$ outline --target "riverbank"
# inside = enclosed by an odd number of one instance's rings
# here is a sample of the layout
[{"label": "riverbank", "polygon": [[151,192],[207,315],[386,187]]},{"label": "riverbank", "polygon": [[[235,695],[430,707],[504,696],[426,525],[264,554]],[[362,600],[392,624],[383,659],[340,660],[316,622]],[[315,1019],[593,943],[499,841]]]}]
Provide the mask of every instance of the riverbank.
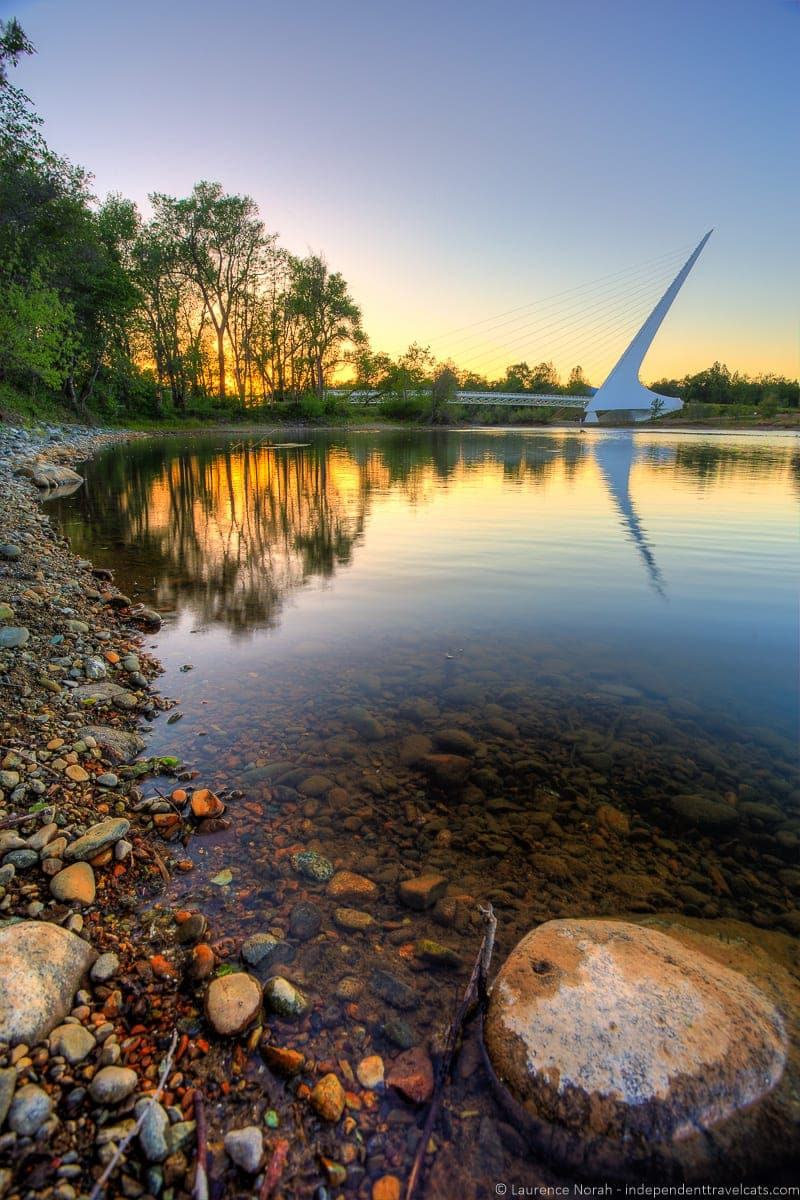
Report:
[{"label": "riverbank", "polygon": [[[212,941],[207,918],[195,908],[178,909],[168,898],[170,879],[194,868],[184,848],[191,834],[213,834],[230,827],[243,793],[209,790],[174,758],[146,759],[146,725],[172,706],[158,691],[159,662],[146,650],[147,633],[159,625],[158,614],[134,604],[113,585],[110,567],[77,558],[51,528],[34,483],[128,435],[116,431],[50,428],[37,435],[18,429],[0,430],[0,820],[0,1197],[69,1200],[102,1194],[177,1200],[192,1195],[201,1146],[216,1195],[271,1194],[284,1170],[295,1175],[297,1195],[329,1195],[319,1176],[337,1187],[364,1176],[365,1138],[377,1132],[385,1066],[379,1057],[325,1058],[307,1032],[294,1035],[290,1046],[264,1021],[305,1025],[312,1013],[305,995],[273,972],[281,931],[264,917],[264,934]],[[376,1146],[366,1193],[379,1200],[398,1200],[401,1184]],[[417,1053],[394,1082],[417,1102],[430,1095],[432,1068]],[[285,875],[324,869],[324,860],[311,852],[292,869],[284,847],[276,856]],[[231,873],[223,870],[210,882],[226,892]]]},{"label": "riverbank", "polygon": [[[144,798],[141,781],[158,773],[163,788],[178,762],[143,758],[146,724],[171,706],[155,687],[160,665],[146,649],[146,633],[159,625],[158,614],[133,604],[114,587],[110,570],[76,558],[49,525],[32,478],[69,476],[69,465],[128,435],[110,430],[50,429],[37,436],[15,428],[0,431],[0,703],[0,1132],[0,1197],[38,1196],[69,1200],[89,1194],[142,1115],[141,1102],[159,1090],[161,1102],[150,1105],[138,1136],[120,1155],[105,1195],[188,1195],[190,1164],[195,1160],[195,1086],[214,1031],[200,1021],[195,987],[212,973],[218,959],[201,941],[197,920],[180,927],[173,918],[149,948],[134,932],[138,917],[175,871],[192,867],[160,840],[183,821],[179,789],[175,799]],[[186,814],[224,807],[218,798],[196,790]],[[187,983],[182,958],[189,957],[194,979]]]}]

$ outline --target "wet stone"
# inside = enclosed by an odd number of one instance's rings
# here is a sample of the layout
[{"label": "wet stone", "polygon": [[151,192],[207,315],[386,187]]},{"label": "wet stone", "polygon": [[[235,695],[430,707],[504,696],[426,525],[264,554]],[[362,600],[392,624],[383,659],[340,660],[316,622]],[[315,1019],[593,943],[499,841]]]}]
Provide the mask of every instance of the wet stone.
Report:
[{"label": "wet stone", "polygon": [[233,1036],[242,1032],[252,1024],[261,1009],[262,995],[261,984],[251,976],[241,971],[214,979],[209,985],[205,998],[205,1010],[209,1021],[217,1033],[223,1036]]},{"label": "wet stone", "polygon": [[446,877],[438,874],[431,873],[401,882],[399,889],[399,897],[402,903],[410,908],[421,911],[431,907],[443,896],[448,884]]},{"label": "wet stone", "polygon": [[304,994],[289,981],[281,976],[276,976],[267,981],[264,988],[264,999],[267,1007],[278,1015],[288,1019],[293,1019],[303,1015],[308,1010],[309,1004]]},{"label": "wet stone", "polygon": [[432,1095],[434,1082],[433,1067],[427,1052],[421,1047],[412,1047],[399,1055],[391,1065],[386,1075],[386,1084],[400,1092],[407,1100],[419,1104],[427,1102]]},{"label": "wet stone", "polygon": [[95,1039],[89,1031],[81,1025],[73,1024],[65,1024],[58,1027],[51,1032],[49,1041],[51,1054],[64,1056],[70,1064],[76,1064],[82,1061],[89,1055],[96,1045]]},{"label": "wet stone", "polygon": [[344,1090],[337,1076],[332,1073],[328,1073],[319,1080],[313,1089],[311,1095],[311,1104],[320,1117],[329,1122],[336,1122],[341,1118],[345,1105],[345,1095]]},{"label": "wet stone", "polygon": [[294,870],[313,882],[326,883],[331,879],[335,871],[329,860],[316,851],[311,850],[297,852],[291,856],[291,863]]},{"label": "wet stone", "polygon": [[668,934],[653,927],[609,920],[554,920],[541,925],[522,940],[504,963],[493,986],[485,1028],[485,1042],[496,1074],[531,1117],[525,1128],[533,1149],[547,1145],[564,1165],[594,1172],[634,1175],[653,1160],[683,1180],[738,1173],[779,1160],[793,1120],[791,1093],[800,1075],[796,1049],[790,1051],[800,1012],[800,986],[768,956],[724,935],[718,939],[670,924]]},{"label": "wet stone", "polygon": [[54,898],[60,901],[69,903],[90,904],[94,903],[96,887],[94,873],[91,866],[85,862],[76,862],[59,871],[50,881],[50,891]]},{"label": "wet stone", "polygon": [[415,990],[391,972],[383,970],[375,970],[371,977],[371,988],[382,999],[392,1006],[402,1010],[412,1010],[418,1008],[420,1003],[420,998]]},{"label": "wet stone", "polygon": [[33,1084],[26,1084],[18,1089],[10,1106],[7,1119],[9,1129],[22,1136],[33,1136],[49,1118],[53,1107],[53,1100],[43,1089]]},{"label": "wet stone", "polygon": [[334,910],[334,922],[342,928],[354,931],[364,931],[374,926],[376,922],[370,914],[356,909],[340,907]]},{"label": "wet stone", "polygon": [[256,1126],[249,1126],[244,1128],[230,1131],[225,1135],[224,1142],[225,1151],[234,1163],[244,1171],[250,1174],[256,1174],[260,1169],[264,1156],[263,1131]]},{"label": "wet stone", "polygon": [[329,896],[346,904],[350,902],[354,903],[377,900],[379,892],[376,884],[364,876],[347,870],[335,872],[328,885],[327,890]]},{"label": "wet stone", "polygon": [[319,908],[311,902],[303,901],[295,905],[291,912],[289,920],[289,932],[291,936],[301,941],[309,940],[318,934],[322,926],[322,914]]},{"label": "wet stone", "polygon": [[85,861],[93,858],[103,850],[117,842],[127,834],[130,828],[130,822],[123,818],[112,818],[95,824],[81,837],[66,847],[65,859]]},{"label": "wet stone", "polygon": [[281,943],[277,938],[270,934],[264,933],[252,935],[244,941],[241,948],[242,959],[249,965],[253,967],[265,965],[273,958]]},{"label": "wet stone", "polygon": [[736,828],[739,823],[739,814],[735,808],[723,802],[700,795],[687,794],[673,797],[670,802],[671,809],[681,823],[691,826],[695,826],[704,831],[717,832],[729,832]]}]

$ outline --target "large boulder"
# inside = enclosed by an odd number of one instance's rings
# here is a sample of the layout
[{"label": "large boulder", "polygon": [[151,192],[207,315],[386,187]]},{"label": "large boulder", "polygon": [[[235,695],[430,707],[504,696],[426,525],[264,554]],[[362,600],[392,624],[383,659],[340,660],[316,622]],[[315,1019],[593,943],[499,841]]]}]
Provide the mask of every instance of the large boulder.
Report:
[{"label": "large boulder", "polygon": [[546,1154],[565,1167],[605,1178],[657,1177],[663,1181],[740,1177],[782,1162],[800,1142],[800,1059],[798,1052],[800,992],[796,955],[788,970],[736,928],[731,937],[730,923],[698,922],[696,928],[664,921],[662,927],[611,920],[554,920],[542,925],[523,939],[502,966],[493,987],[484,1029],[486,1052],[501,1099],[513,1113],[535,1152]]},{"label": "large boulder", "polygon": [[74,995],[85,975],[97,957],[95,952],[88,944],[71,932],[49,922],[24,921],[0,929],[0,1040],[14,1044],[22,1042],[31,1045],[45,1037],[71,1009]]}]

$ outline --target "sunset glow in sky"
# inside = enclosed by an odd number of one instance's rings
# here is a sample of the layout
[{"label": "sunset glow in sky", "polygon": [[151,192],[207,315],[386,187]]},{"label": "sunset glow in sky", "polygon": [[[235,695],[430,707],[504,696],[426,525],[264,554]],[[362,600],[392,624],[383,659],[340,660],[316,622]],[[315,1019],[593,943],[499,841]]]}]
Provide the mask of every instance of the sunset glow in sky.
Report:
[{"label": "sunset glow in sky", "polygon": [[[563,374],[580,361],[597,384],[681,261],[709,227],[716,229],[644,364],[643,378],[680,375],[719,360],[746,372],[798,373],[797,283],[800,273],[797,61],[800,7],[782,0],[499,0],[491,5],[471,0],[307,0],[302,4],[248,0],[150,0],[110,5],[104,0],[0,0],[0,15],[17,15],[39,52],[15,73],[41,112],[50,145],[94,172],[96,192],[121,191],[146,209],[149,191],[186,194],[199,179],[219,179],[227,189],[254,195],[267,224],[293,252],[321,251],[349,282],[374,348],[397,354],[414,339],[466,366],[498,375],[508,361],[553,359]],[[580,289],[631,268],[597,291]]]}]

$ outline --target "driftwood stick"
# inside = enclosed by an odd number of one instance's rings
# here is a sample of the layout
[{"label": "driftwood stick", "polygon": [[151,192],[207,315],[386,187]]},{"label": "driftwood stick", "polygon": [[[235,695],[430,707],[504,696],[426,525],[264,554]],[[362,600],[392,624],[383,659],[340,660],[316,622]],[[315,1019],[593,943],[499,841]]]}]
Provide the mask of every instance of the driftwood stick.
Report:
[{"label": "driftwood stick", "polygon": [[140,1115],[131,1131],[119,1142],[111,1159],[91,1191],[89,1200],[98,1200],[104,1190],[106,1184],[127,1147],[141,1129],[152,1105],[159,1101],[172,1066],[172,1062],[178,1039],[178,1031],[174,1030],[171,1043],[160,1073],[157,1086],[154,1092],[147,1097],[148,1102],[142,1108]]},{"label": "driftwood stick", "polygon": [[440,1108],[444,1087],[451,1070],[457,1047],[458,1039],[470,1009],[477,999],[482,1007],[486,1001],[488,975],[494,944],[497,921],[491,904],[480,908],[485,931],[467,986],[455,1015],[449,1027],[445,1050],[439,1065],[433,1094],[405,1190],[405,1200],[412,1200],[420,1179],[427,1146]]},{"label": "driftwood stick", "polygon": [[270,1200],[280,1180],[289,1153],[290,1145],[288,1139],[277,1139],[269,1165],[265,1171],[264,1178],[259,1193],[258,1200]]},{"label": "driftwood stick", "polygon": [[209,1193],[208,1186],[207,1163],[207,1127],[203,1093],[199,1087],[194,1096],[194,1107],[196,1124],[197,1154],[193,1192],[193,1200],[208,1200]]}]

